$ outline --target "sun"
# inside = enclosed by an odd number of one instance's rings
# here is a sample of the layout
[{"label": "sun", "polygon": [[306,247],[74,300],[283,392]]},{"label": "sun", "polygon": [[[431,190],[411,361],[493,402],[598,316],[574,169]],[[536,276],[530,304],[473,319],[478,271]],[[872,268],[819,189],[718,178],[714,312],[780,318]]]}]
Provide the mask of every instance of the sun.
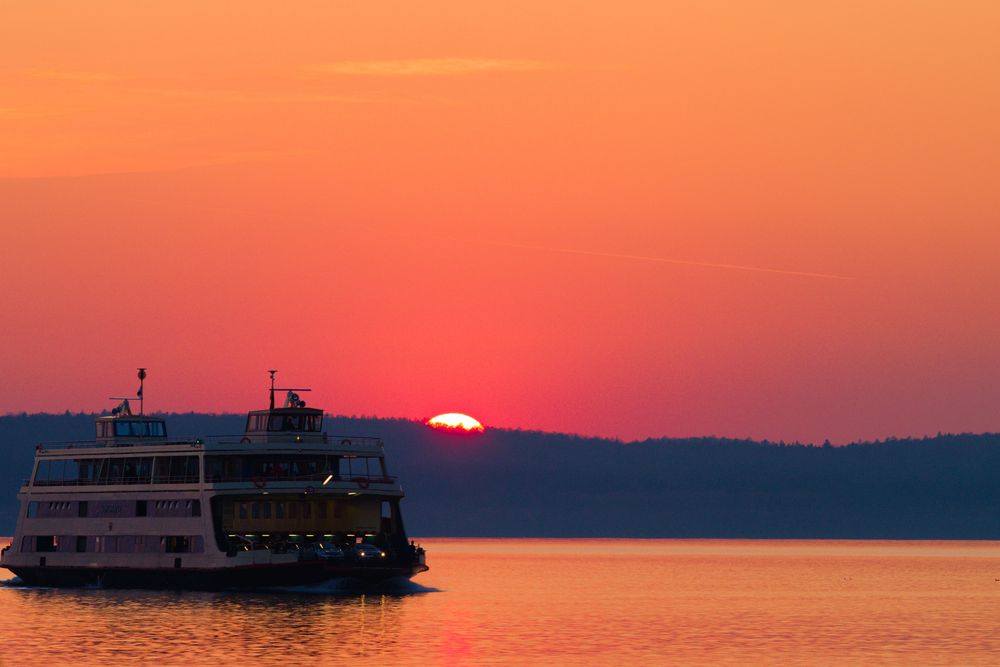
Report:
[{"label": "sun", "polygon": [[439,429],[470,432],[482,432],[486,429],[479,421],[472,417],[461,413],[444,413],[431,418],[425,423],[429,426]]}]

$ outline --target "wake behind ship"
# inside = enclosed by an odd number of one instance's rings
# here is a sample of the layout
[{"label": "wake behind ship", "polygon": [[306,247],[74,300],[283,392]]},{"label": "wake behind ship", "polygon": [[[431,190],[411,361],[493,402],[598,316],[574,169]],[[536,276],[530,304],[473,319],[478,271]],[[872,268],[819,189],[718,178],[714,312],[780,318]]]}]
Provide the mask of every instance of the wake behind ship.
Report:
[{"label": "wake behind ship", "polygon": [[[20,508],[14,540],[0,555],[0,563],[30,585],[221,589],[305,585],[343,578],[363,585],[427,571],[423,550],[407,539],[400,510],[403,491],[398,479],[387,473],[382,442],[379,438],[335,437],[323,432],[323,410],[307,407],[296,392],[308,390],[275,388],[272,370],[269,409],[249,412],[244,435],[170,441],[162,418],[132,413],[128,398],[96,423],[96,441],[38,445],[32,474],[19,491]],[[287,392],[283,406],[275,407],[275,392]]]}]

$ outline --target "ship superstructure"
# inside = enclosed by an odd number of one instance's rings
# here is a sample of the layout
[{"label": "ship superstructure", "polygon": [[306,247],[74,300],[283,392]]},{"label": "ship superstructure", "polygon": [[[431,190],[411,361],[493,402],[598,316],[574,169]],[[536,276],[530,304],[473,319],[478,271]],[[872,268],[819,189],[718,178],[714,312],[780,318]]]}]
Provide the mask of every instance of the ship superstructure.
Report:
[{"label": "ship superstructure", "polygon": [[[243,435],[170,440],[163,418],[133,413],[127,398],[109,415],[96,419],[96,441],[38,445],[33,472],[17,494],[21,504],[14,541],[2,554],[0,562],[28,584],[207,588],[258,587],[308,584],[344,577],[365,583],[396,577],[409,577],[426,569],[423,550],[407,540],[400,509],[402,486],[386,469],[383,441],[377,437],[329,436],[323,429],[323,410],[305,406],[296,389],[276,389],[272,370],[269,408],[249,412]],[[275,406],[275,393],[284,393],[284,404]]]}]

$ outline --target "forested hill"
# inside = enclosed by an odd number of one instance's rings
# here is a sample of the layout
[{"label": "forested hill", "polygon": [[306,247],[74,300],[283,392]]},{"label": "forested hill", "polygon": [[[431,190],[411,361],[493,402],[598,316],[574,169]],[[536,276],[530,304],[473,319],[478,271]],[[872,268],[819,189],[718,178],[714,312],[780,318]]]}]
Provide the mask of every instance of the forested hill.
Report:
[{"label": "forested hill", "polygon": [[[473,437],[434,431],[414,421],[361,418],[327,418],[326,431],[343,436],[378,435],[385,439],[389,472],[401,476],[407,496],[403,509],[409,533],[419,536],[515,536],[991,539],[1000,539],[1000,435],[947,435],[926,439],[817,447],[710,438],[660,439],[629,443],[559,434],[498,430]],[[22,479],[29,475],[36,442],[92,438],[94,415],[61,414],[0,416],[0,535],[12,534],[17,510],[15,495]],[[167,414],[170,436],[241,433],[245,417],[237,415]]]}]

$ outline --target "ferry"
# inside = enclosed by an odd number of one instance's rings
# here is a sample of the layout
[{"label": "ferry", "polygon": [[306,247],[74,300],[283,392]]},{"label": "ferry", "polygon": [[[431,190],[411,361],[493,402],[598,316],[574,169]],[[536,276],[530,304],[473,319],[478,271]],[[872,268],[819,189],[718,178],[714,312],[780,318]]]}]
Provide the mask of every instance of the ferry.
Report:
[{"label": "ferry", "polygon": [[[409,578],[428,569],[424,550],[407,538],[400,509],[403,491],[398,479],[387,472],[382,439],[372,437],[332,436],[323,431],[323,410],[307,406],[298,393],[309,389],[275,387],[275,371],[270,371],[270,407],[249,412],[244,433],[239,435],[170,440],[163,418],[143,414],[144,369],[139,369],[140,388],[135,397],[112,399],[120,402],[109,414],[96,419],[96,441],[38,444],[32,474],[18,492],[20,507],[13,542],[0,553],[0,566],[11,570],[25,585],[133,588],[228,589],[302,586],[342,580],[364,586],[392,579]],[[283,405],[275,406],[276,393],[285,395]],[[133,414],[131,400],[139,402],[139,414]]]}]

